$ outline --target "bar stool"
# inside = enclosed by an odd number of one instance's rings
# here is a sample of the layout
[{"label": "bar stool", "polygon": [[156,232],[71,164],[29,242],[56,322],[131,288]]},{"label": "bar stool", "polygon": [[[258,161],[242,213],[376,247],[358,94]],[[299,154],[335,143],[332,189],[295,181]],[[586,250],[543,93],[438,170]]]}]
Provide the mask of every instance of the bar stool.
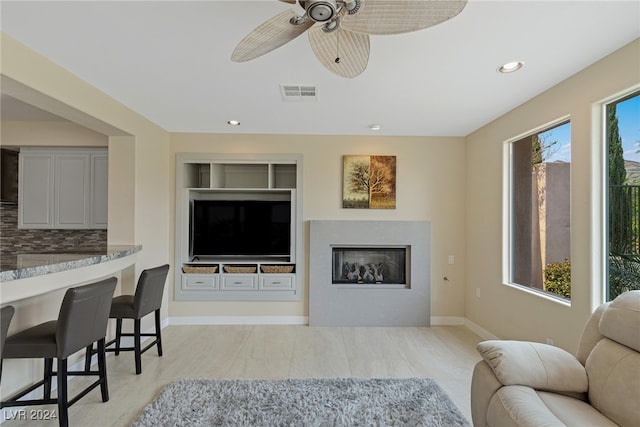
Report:
[{"label": "bar stool", "polygon": [[[94,388],[100,386],[103,403],[109,400],[105,359],[105,338],[109,312],[117,281],[117,278],[109,278],[92,284],[70,288],[66,292],[61,305],[58,319],[40,324],[10,336],[6,339],[3,351],[3,359],[16,358],[44,358],[44,379],[0,403],[0,407],[58,404],[59,425],[65,427],[69,425],[68,408]],[[98,353],[98,371],[68,371],[67,357],[97,341]],[[69,400],[67,386],[68,376],[97,375],[98,379]],[[24,400],[20,399],[41,386],[44,388],[43,399]],[[53,375],[57,376],[57,398],[51,399],[51,384]],[[57,371],[53,372],[53,358],[57,358]]]},{"label": "bar stool", "polygon": [[[136,374],[141,374],[142,368],[141,355],[156,344],[158,356],[162,356],[162,346],[160,316],[160,311],[166,279],[170,266],[166,264],[161,266],[144,270],[139,278],[136,288],[135,295],[123,295],[114,297],[109,318],[116,319],[116,338],[106,344],[106,352],[114,352],[116,356],[122,351],[134,351]],[[141,333],[141,319],[152,312],[155,312],[155,333]],[[134,333],[122,333],[122,325],[123,319],[134,319]],[[89,369],[91,362],[91,357],[95,352],[92,345],[87,348],[85,359],[85,370]],[[121,337],[134,337],[134,347],[121,347]],[[141,337],[156,337],[153,341],[141,349]],[[109,347],[115,344],[115,349]]]},{"label": "bar stool", "polygon": [[[0,358],[3,352],[5,340],[6,340],[10,323],[15,311],[14,306],[4,306],[0,311],[0,330],[1,334],[0,338]],[[0,378],[2,371],[2,362],[1,357],[0,360]]]}]

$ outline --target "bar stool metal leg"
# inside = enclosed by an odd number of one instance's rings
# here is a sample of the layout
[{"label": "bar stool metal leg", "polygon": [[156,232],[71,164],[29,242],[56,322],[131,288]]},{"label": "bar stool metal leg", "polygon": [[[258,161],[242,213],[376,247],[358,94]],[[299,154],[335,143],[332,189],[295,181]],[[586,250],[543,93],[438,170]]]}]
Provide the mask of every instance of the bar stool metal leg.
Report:
[{"label": "bar stool metal leg", "polygon": [[155,323],[156,341],[158,356],[162,356],[163,354],[162,344],[161,331],[161,322],[160,311],[159,309],[155,311]]},{"label": "bar stool metal leg", "polygon": [[93,343],[89,345],[88,345],[85,350],[85,369],[84,367],[85,372],[89,372],[90,371],[92,354],[94,354],[93,349]]},{"label": "bar stool metal leg", "polygon": [[103,403],[109,400],[108,386],[107,379],[106,364],[105,341],[104,339],[98,341],[97,345],[98,351],[98,364],[99,376],[101,380],[101,395]]},{"label": "bar stool metal leg", "polygon": [[141,353],[141,319],[134,319],[134,344],[135,364],[136,374],[140,374],[142,370]]},{"label": "bar stool metal leg", "polygon": [[116,320],[116,328],[115,349],[115,356],[119,355],[120,351],[120,347],[122,334],[122,322],[123,322],[121,318],[120,318]]},{"label": "bar stool metal leg", "polygon": [[45,358],[44,361],[44,382],[43,399],[50,399],[51,397],[52,382],[53,370],[53,358]]},{"label": "bar stool metal leg", "polygon": [[67,358],[59,358],[57,365],[57,395],[58,395],[57,399],[59,422],[61,427],[65,427],[69,425],[68,408],[67,377]]}]

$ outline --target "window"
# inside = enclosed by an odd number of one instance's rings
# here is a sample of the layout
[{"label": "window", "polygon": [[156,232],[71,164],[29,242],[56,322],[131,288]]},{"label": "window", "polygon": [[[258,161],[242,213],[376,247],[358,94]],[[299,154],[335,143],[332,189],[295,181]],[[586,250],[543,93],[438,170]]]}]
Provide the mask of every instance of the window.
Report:
[{"label": "window", "polygon": [[608,279],[605,293],[608,302],[626,290],[640,289],[640,91],[628,96],[605,105],[605,137],[608,162],[607,179],[608,197],[606,198],[608,218]]},{"label": "window", "polygon": [[524,137],[509,144],[510,179],[509,202],[509,282],[558,297],[569,299],[571,295],[570,232],[570,158],[571,154],[570,133],[570,123],[566,121]]}]

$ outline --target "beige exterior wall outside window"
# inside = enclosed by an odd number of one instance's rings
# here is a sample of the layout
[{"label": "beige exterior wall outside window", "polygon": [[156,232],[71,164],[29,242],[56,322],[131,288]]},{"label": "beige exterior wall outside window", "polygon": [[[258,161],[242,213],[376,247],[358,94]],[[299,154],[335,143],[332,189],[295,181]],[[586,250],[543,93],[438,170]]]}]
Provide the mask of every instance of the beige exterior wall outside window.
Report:
[{"label": "beige exterior wall outside window", "polygon": [[570,220],[571,178],[571,151],[570,122],[564,121],[509,143],[510,190],[509,195],[510,218],[509,255],[509,283],[526,287],[533,290],[544,292],[567,299],[571,299],[571,224]]}]

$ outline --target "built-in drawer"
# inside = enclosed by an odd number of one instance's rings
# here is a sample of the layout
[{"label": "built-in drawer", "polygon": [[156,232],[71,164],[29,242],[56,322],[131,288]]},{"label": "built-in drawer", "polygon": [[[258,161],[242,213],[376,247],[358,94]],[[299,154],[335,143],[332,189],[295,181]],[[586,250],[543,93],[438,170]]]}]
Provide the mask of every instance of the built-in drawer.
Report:
[{"label": "built-in drawer", "polygon": [[219,286],[218,281],[218,275],[206,275],[186,274],[182,274],[182,290],[207,290],[218,289]]},{"label": "built-in drawer", "polygon": [[221,290],[257,290],[258,288],[257,275],[243,275],[232,274],[228,275],[223,275],[221,285]]},{"label": "built-in drawer", "polygon": [[295,288],[295,283],[293,275],[261,275],[260,284],[260,289],[267,290],[290,290]]}]

